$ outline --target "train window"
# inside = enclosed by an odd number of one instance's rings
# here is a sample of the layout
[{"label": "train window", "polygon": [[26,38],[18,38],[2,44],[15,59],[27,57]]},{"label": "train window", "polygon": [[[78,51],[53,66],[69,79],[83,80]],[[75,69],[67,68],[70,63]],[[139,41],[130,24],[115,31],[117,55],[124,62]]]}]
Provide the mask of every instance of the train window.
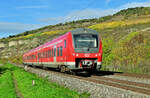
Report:
[{"label": "train window", "polygon": [[62,54],[63,52],[63,48],[64,47],[60,46],[60,56],[64,55]]},{"label": "train window", "polygon": [[47,57],[49,57],[49,50],[47,50]]},{"label": "train window", "polygon": [[54,48],[54,58],[56,55],[56,48]]},{"label": "train window", "polygon": [[85,34],[81,34],[83,35],[76,34],[75,36],[74,34],[74,38],[75,48],[88,48],[86,47],[93,48],[97,48],[98,46],[98,36],[97,35],[87,34],[89,35]]},{"label": "train window", "polygon": [[47,59],[49,56],[49,50],[47,50]]},{"label": "train window", "polygon": [[47,50],[47,59],[49,56],[49,50]]},{"label": "train window", "polygon": [[40,53],[39,57],[42,58],[42,54]]},{"label": "train window", "polygon": [[46,58],[48,58],[48,53],[49,51],[47,49],[46,54]]},{"label": "train window", "polygon": [[46,52],[44,50],[44,57],[43,58],[47,57],[46,56]]},{"label": "train window", "polygon": [[46,56],[46,51],[44,51],[44,59]]},{"label": "train window", "polygon": [[50,58],[51,56],[51,48],[50,50]]},{"label": "train window", "polygon": [[52,51],[51,54],[52,52],[51,56],[53,57],[53,49],[52,47]]},{"label": "train window", "polygon": [[59,47],[57,47],[57,56],[59,56]]},{"label": "train window", "polygon": [[49,50],[47,50],[47,57],[49,57]]},{"label": "train window", "polygon": [[64,46],[66,49],[66,40],[64,40]]},{"label": "train window", "polygon": [[38,53],[38,58],[40,58],[40,53]]},{"label": "train window", "polygon": [[50,57],[50,50],[48,50],[48,57]]},{"label": "train window", "polygon": [[42,52],[42,58],[44,58],[44,52]]},{"label": "train window", "polygon": [[50,57],[50,49],[48,50],[49,52],[48,53],[48,57]]},{"label": "train window", "polygon": [[48,56],[47,55],[47,51],[45,51],[45,55],[46,59]]},{"label": "train window", "polygon": [[45,51],[45,58],[47,58],[47,51]]},{"label": "train window", "polygon": [[46,51],[44,51],[44,58],[46,58]]},{"label": "train window", "polygon": [[47,59],[49,56],[49,50],[47,50]]},{"label": "train window", "polygon": [[41,52],[41,58],[43,58],[43,52]]}]

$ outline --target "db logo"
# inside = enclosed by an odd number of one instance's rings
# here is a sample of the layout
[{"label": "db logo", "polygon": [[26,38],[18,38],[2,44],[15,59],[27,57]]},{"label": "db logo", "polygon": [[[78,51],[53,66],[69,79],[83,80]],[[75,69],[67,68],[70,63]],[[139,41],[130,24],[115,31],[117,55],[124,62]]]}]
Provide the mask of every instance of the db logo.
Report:
[{"label": "db logo", "polygon": [[90,55],[89,54],[85,54],[85,57],[89,57]]}]

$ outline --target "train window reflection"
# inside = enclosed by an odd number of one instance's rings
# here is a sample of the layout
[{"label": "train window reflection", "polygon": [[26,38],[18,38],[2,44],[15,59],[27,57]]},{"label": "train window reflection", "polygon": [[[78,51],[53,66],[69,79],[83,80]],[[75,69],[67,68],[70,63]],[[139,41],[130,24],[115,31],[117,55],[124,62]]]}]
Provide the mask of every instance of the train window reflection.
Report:
[{"label": "train window reflection", "polygon": [[97,35],[77,35],[79,34],[75,35],[74,34],[74,38],[75,48],[82,48],[86,47],[93,48],[97,48],[98,46],[98,39]]}]

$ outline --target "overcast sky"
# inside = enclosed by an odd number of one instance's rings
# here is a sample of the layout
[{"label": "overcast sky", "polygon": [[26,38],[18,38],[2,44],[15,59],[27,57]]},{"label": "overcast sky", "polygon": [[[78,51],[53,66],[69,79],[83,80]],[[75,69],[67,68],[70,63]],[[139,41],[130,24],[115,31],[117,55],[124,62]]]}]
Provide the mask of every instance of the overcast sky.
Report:
[{"label": "overcast sky", "polygon": [[5,37],[16,34],[21,33],[25,31],[34,29],[48,25],[50,25],[68,21],[76,20],[80,19],[95,18],[113,14],[119,11],[119,10],[133,7],[150,6],[150,0],[1,0],[0,7],[0,38]]}]

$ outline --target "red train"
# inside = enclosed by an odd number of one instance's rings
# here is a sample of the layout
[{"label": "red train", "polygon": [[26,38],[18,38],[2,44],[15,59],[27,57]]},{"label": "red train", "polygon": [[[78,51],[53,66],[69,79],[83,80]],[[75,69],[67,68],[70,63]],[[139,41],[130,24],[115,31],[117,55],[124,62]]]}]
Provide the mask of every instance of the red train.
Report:
[{"label": "red train", "polygon": [[91,71],[100,70],[102,62],[102,44],[101,40],[99,36],[99,33],[93,30],[89,29],[81,28],[77,28],[79,29],[72,30],[71,32],[67,32],[67,33],[40,46],[28,52],[23,55],[23,63],[27,65],[37,66],[44,67],[58,68],[61,72],[72,71]]}]

